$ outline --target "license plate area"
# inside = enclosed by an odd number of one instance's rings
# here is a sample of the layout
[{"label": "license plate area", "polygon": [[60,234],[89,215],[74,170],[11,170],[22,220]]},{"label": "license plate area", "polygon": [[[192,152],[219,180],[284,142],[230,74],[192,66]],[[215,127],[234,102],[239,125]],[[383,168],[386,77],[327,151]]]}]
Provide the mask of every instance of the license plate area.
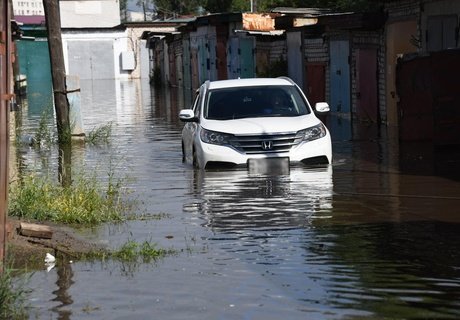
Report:
[{"label": "license plate area", "polygon": [[290,170],[290,165],[288,157],[279,157],[275,158],[268,158],[248,159],[248,168],[251,173],[264,174],[289,174]]}]

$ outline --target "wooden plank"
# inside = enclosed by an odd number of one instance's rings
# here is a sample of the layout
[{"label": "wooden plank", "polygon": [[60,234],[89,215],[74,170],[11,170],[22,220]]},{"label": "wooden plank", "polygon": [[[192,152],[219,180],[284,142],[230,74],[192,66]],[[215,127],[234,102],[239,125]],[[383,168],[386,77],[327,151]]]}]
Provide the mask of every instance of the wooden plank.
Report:
[{"label": "wooden plank", "polygon": [[19,233],[24,236],[26,236],[38,238],[44,238],[51,239],[53,233],[52,229],[48,226],[21,222],[20,225]]}]

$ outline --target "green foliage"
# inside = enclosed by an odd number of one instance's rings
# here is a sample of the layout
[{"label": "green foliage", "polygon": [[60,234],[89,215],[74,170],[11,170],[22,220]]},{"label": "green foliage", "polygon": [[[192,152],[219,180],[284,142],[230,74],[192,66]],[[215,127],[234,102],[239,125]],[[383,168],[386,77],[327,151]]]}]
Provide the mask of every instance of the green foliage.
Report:
[{"label": "green foliage", "polygon": [[136,262],[140,257],[143,262],[150,262],[166,255],[172,251],[156,248],[156,245],[146,241],[140,244],[132,240],[129,240],[118,250],[110,254],[110,256],[121,261],[128,262]]},{"label": "green foliage", "polygon": [[[42,112],[38,126],[34,135],[33,141],[33,145],[37,148],[41,148],[43,147],[50,148],[53,144],[57,144],[56,136],[54,131],[54,127],[51,125],[52,121],[52,115],[50,109],[47,108]],[[85,142],[92,144],[108,143],[110,138],[112,134],[112,122],[108,123],[95,128],[89,132],[85,139]],[[63,132],[63,141],[67,143],[71,143],[71,132]]]},{"label": "green foliage", "polygon": [[37,130],[36,131],[34,137],[34,146],[38,147],[45,146],[50,147],[54,141],[53,136],[53,129],[50,125],[52,118],[52,114],[50,108],[45,108],[41,115]]},{"label": "green foliage", "polygon": [[39,176],[32,174],[25,176],[17,185],[13,185],[10,189],[9,199],[9,215],[18,217],[43,221],[50,221],[71,224],[96,225],[104,222],[119,221],[123,219],[122,214],[130,207],[121,199],[122,193],[123,181],[119,179],[115,179],[113,175],[109,173],[109,179],[106,186],[102,186],[95,177],[88,177],[82,174],[68,186],[64,187],[59,183],[46,176]]},{"label": "green foliage", "polygon": [[173,254],[176,252],[173,250],[168,250],[156,247],[156,244],[146,241],[139,243],[133,240],[129,240],[118,249],[113,251],[95,251],[87,255],[83,258],[92,259],[105,259],[109,258],[123,262],[126,262],[136,264],[140,262],[149,263],[153,261],[163,257],[169,254]]},{"label": "green foliage", "polygon": [[0,319],[27,319],[26,304],[26,299],[29,292],[25,290],[25,284],[21,282],[19,278],[13,278],[13,270],[9,269],[5,269],[0,275]]},{"label": "green foliage", "polygon": [[353,0],[296,0],[298,1],[293,0],[294,4],[293,7],[307,7],[330,8],[339,11],[358,11],[356,12],[374,10],[378,9],[382,5],[383,1]]},{"label": "green foliage", "polygon": [[283,57],[280,57],[280,59],[267,65],[264,69],[258,72],[258,77],[272,77],[287,76],[288,69],[287,62]]},{"label": "green foliage", "polygon": [[88,134],[85,139],[85,142],[92,144],[108,143],[112,133],[112,122],[109,122],[108,124],[100,126],[95,128],[91,131]]},{"label": "green foliage", "polygon": [[154,10],[159,17],[166,18],[176,17],[180,15],[193,15],[198,13],[199,8],[204,6],[206,0],[190,0],[186,1],[176,0],[138,0],[137,5],[141,7],[146,8],[146,10]]},{"label": "green foliage", "polygon": [[120,6],[121,19],[123,22],[127,20],[127,0],[119,0]]},{"label": "green foliage", "polygon": [[[143,8],[148,12],[156,11],[158,17],[165,19],[182,15],[202,15],[199,9],[202,8],[211,13],[246,12],[250,12],[251,0],[138,0],[137,5]],[[379,8],[383,1],[353,0],[253,0],[253,4],[258,12],[267,12],[274,8],[279,7],[308,8],[329,8],[340,11],[361,11],[374,10]]]},{"label": "green foliage", "polygon": [[[341,11],[362,11],[379,9],[383,1],[353,0],[254,0],[254,4],[258,12],[267,12],[274,8],[279,7],[308,8],[329,8]],[[250,0],[207,0],[205,7],[210,13],[235,12],[246,12],[250,10]]]}]

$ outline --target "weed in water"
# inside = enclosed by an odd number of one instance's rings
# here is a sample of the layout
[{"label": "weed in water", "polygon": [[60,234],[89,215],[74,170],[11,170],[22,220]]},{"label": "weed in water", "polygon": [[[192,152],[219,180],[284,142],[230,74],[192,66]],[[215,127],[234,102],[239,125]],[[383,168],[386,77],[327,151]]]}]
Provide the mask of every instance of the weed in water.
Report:
[{"label": "weed in water", "polygon": [[122,201],[123,190],[122,189],[123,183],[112,178],[108,186],[104,187],[95,176],[88,177],[81,173],[69,186],[64,187],[56,181],[47,176],[41,176],[30,174],[22,179],[20,183],[14,185],[10,188],[9,203],[9,214],[13,216],[41,221],[51,221],[69,224],[90,225],[96,225],[105,222],[114,222],[123,220],[123,213],[130,209],[129,203]]},{"label": "weed in water", "polygon": [[155,260],[168,254],[172,254],[173,252],[172,250],[158,249],[155,244],[153,244],[147,241],[145,241],[141,244],[140,249],[140,254],[143,259],[144,262],[149,262],[153,260]]},{"label": "weed in water", "polygon": [[126,216],[126,219],[129,220],[143,221],[156,220],[171,219],[173,215],[166,213],[161,212],[159,213],[147,213],[137,214],[133,213]]},{"label": "weed in water", "polygon": [[44,146],[48,147],[52,145],[53,141],[53,129],[50,125],[52,118],[51,108],[44,108],[46,109],[42,112],[38,127],[33,140],[34,146],[39,147]]},{"label": "weed in water", "polygon": [[[45,147],[49,147],[57,142],[56,138],[56,130],[53,124],[52,112],[52,108],[45,108],[41,115],[40,120],[32,141],[34,146],[38,148]],[[85,141],[90,144],[99,144],[108,143],[112,133],[112,121],[106,124],[95,128],[86,135]],[[71,143],[72,131],[76,124],[72,123],[71,126],[62,132],[61,142]],[[22,134],[20,131],[16,134]]]},{"label": "weed in water", "polygon": [[13,269],[5,269],[0,275],[0,319],[27,319],[26,304],[26,300],[29,292],[24,289],[25,287],[24,278],[13,277]]},{"label": "weed in water", "polygon": [[81,256],[82,259],[91,260],[99,259],[100,260],[105,260],[110,258],[121,262],[136,263],[141,262],[148,263],[154,260],[156,260],[170,254],[174,254],[176,252],[170,248],[170,250],[159,248],[154,243],[147,241],[140,243],[133,240],[129,240],[118,249],[113,251],[107,250],[99,250],[91,252]]},{"label": "weed in water", "polygon": [[136,260],[138,256],[138,249],[139,245],[135,241],[129,240],[128,242],[123,245],[120,249],[112,253],[111,256],[122,261],[130,262]]},{"label": "weed in water", "polygon": [[110,254],[114,258],[123,262],[137,262],[139,258],[142,258],[142,261],[147,263],[157,259],[163,257],[168,254],[172,254],[174,251],[164,249],[156,248],[156,245],[145,240],[142,244],[140,244],[132,240],[128,240],[119,250],[117,250]]},{"label": "weed in water", "polygon": [[112,122],[109,122],[108,124],[98,127],[90,131],[87,135],[84,141],[91,144],[95,144],[108,143],[112,133]]},{"label": "weed in water", "polygon": [[82,308],[82,311],[88,314],[89,314],[95,311],[100,310],[100,307],[96,306],[91,306],[89,302]]}]

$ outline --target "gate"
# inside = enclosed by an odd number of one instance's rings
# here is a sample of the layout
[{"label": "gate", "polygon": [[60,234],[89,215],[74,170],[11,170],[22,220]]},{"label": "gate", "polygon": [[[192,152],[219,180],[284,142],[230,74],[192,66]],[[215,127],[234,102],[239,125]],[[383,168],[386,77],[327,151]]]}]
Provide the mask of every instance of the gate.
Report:
[{"label": "gate", "polygon": [[87,79],[115,79],[115,69],[113,47],[113,40],[104,40],[78,41],[74,40],[67,42],[68,54],[69,74],[74,75],[78,75],[82,80]]},{"label": "gate", "polygon": [[331,110],[334,112],[350,114],[350,78],[349,55],[349,44],[348,40],[331,40],[330,45],[330,90]]},{"label": "gate", "polygon": [[239,38],[240,54],[240,78],[251,78],[255,76],[254,48],[254,38]]},{"label": "gate", "polygon": [[356,103],[356,111],[358,120],[367,121],[378,123],[378,98],[377,69],[377,49],[359,49],[357,52],[356,62],[357,66],[357,77],[358,89]]}]

